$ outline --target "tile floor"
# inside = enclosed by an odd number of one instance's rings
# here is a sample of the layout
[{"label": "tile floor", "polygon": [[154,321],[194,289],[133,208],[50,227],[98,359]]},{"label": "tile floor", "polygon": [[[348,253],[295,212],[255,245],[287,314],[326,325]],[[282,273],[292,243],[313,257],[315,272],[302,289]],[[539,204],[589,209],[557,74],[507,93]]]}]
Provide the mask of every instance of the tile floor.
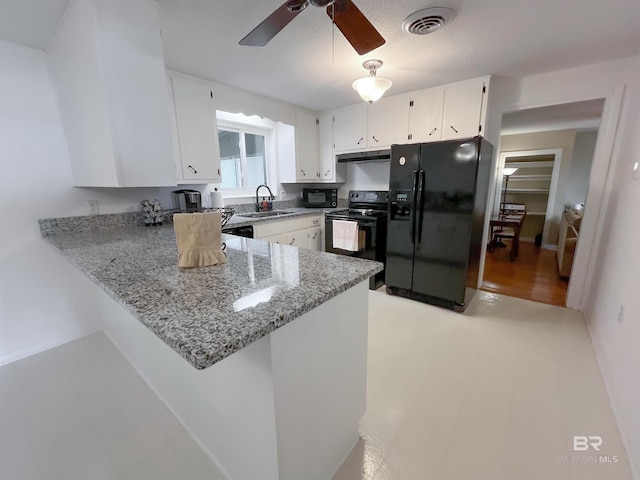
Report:
[{"label": "tile floor", "polygon": [[[578,312],[480,291],[464,315],[377,292],[370,293],[368,407],[361,423],[361,440],[333,480],[431,480],[528,480],[532,479],[631,480],[629,470],[584,322]],[[224,478],[104,334],[99,333],[0,368],[0,478],[8,480],[57,479],[215,480]],[[604,440],[599,455],[572,451],[573,435],[599,435]],[[618,459],[617,463],[590,463],[601,455]]]}]

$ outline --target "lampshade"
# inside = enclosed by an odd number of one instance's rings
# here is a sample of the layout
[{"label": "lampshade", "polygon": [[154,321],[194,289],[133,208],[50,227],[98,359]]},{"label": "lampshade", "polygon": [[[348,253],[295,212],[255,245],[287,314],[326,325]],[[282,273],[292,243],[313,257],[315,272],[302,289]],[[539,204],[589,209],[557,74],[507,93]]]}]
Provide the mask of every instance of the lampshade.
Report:
[{"label": "lampshade", "polygon": [[370,71],[369,76],[358,79],[352,83],[352,87],[359,93],[363,100],[372,103],[381,98],[385,91],[391,87],[392,83],[390,80],[376,76],[376,70],[382,66],[383,62],[379,60],[368,60],[363,63],[363,67]]},{"label": "lampshade", "polygon": [[519,168],[504,168],[503,171],[503,175],[508,176],[509,176],[515,173],[518,169]]}]

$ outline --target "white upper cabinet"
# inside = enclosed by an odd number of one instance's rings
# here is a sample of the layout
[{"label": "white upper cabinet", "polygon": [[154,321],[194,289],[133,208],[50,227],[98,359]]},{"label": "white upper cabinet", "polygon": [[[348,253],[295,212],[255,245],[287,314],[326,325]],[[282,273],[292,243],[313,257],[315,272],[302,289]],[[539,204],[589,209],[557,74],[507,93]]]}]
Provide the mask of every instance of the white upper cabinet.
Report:
[{"label": "white upper cabinet", "polygon": [[439,141],[442,137],[442,116],[444,96],[444,87],[435,87],[410,93],[409,124],[409,128],[408,143],[417,143]]},{"label": "white upper cabinet", "polygon": [[487,78],[478,78],[452,84],[446,85],[444,95],[443,121],[442,140],[472,137],[483,133],[484,123],[486,97],[488,82]]},{"label": "white upper cabinet", "polygon": [[337,164],[333,146],[333,115],[331,111],[327,111],[319,114],[318,135],[319,150],[318,157],[319,161],[318,163],[320,175],[319,181],[329,183],[344,183],[346,180],[346,164]]},{"label": "white upper cabinet", "polygon": [[[346,167],[337,167],[333,147],[332,112],[325,112],[318,117],[315,113],[299,110],[296,113],[296,127],[280,123],[278,125],[278,156],[280,181],[284,183],[331,183],[344,182],[346,178]],[[291,146],[295,137],[295,156]]]},{"label": "white upper cabinet", "polygon": [[61,113],[68,145],[74,185],[92,187],[121,187],[168,186],[176,184],[169,114],[167,107],[167,89],[157,6],[154,2],[95,0],[70,2],[49,45],[51,71],[61,107]]},{"label": "white upper cabinet", "polygon": [[302,182],[318,182],[320,175],[318,164],[318,129],[317,118],[315,114],[302,111],[296,111],[295,140],[296,138],[296,180]]},{"label": "white upper cabinet", "polygon": [[361,103],[359,104],[333,111],[333,115],[334,123],[333,127],[334,151],[337,153],[348,151],[366,150],[367,136],[367,104]]},{"label": "white upper cabinet", "polygon": [[403,144],[408,142],[409,120],[409,95],[403,94],[383,98],[368,106],[367,129],[367,149],[373,150],[382,149],[387,149],[393,144]]},{"label": "white upper cabinet", "polygon": [[172,88],[173,105],[175,113],[175,129],[174,139],[177,135],[177,153],[176,166],[177,182],[181,184],[196,183],[221,183],[219,140],[218,141],[216,114],[214,103],[214,94],[211,86],[206,82],[181,76],[171,75],[170,79]]}]

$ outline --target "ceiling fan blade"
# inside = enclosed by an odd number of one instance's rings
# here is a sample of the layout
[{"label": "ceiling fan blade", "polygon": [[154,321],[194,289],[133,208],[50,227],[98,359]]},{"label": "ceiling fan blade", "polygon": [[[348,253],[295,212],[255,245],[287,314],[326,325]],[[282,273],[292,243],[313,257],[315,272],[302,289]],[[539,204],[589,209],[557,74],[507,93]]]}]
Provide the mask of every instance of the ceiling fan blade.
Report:
[{"label": "ceiling fan blade", "polygon": [[333,5],[327,7],[327,13],[359,55],[363,55],[379,47],[385,43],[385,40],[354,3],[350,0],[336,0]]},{"label": "ceiling fan blade", "polygon": [[[293,1],[288,0],[277,9],[268,17],[256,27],[239,42],[240,45],[251,46],[264,46],[302,11],[306,5],[292,11],[289,6]],[[305,2],[296,2],[302,5]]]}]

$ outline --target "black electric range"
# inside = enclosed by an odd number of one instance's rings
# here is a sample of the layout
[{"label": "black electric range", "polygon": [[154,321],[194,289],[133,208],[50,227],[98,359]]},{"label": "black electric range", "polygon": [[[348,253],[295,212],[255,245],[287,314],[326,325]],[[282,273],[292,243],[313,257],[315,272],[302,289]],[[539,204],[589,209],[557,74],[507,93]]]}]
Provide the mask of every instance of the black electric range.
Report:
[{"label": "black electric range", "polygon": [[[385,263],[386,257],[386,237],[387,229],[388,191],[374,191],[354,190],[349,192],[349,208],[344,210],[331,212],[325,215],[325,251],[338,254],[351,256],[373,260]],[[358,249],[354,251],[333,247],[333,220],[349,221],[358,223]],[[376,289],[384,284],[384,270],[370,278],[370,289]]]}]

